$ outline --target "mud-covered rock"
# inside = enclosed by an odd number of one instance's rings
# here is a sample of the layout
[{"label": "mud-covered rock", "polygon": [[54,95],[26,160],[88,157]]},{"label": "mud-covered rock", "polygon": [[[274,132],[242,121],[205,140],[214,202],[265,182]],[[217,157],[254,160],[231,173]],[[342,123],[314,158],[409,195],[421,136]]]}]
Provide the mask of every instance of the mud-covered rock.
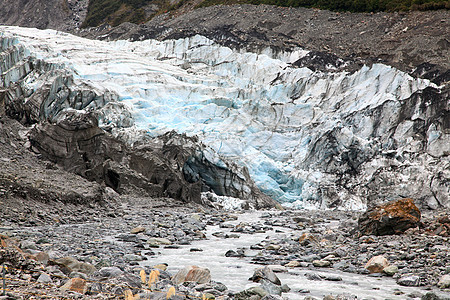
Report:
[{"label": "mud-covered rock", "polygon": [[363,234],[368,235],[389,235],[402,233],[406,231],[407,229],[416,227],[420,225],[421,214],[419,210],[412,199],[406,198],[395,201],[392,201],[385,204],[368,209],[358,220],[359,231]]}]

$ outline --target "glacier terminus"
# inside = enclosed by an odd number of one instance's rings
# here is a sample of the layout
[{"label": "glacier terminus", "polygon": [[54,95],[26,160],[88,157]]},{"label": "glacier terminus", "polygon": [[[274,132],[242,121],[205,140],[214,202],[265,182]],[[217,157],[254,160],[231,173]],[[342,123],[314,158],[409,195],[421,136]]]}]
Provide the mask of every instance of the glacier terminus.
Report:
[{"label": "glacier terminus", "polygon": [[[403,196],[412,197],[431,207],[450,206],[449,135],[439,111],[448,99],[436,84],[380,63],[362,66],[357,70],[324,66],[327,71],[315,71],[295,64],[309,53],[299,48],[290,52],[280,52],[265,48],[256,53],[224,47],[205,37],[198,35],[177,40],[113,41],[91,40],[56,31],[2,26],[0,30],[1,54],[5,58],[0,66],[1,87],[7,89],[11,84],[19,82],[27,100],[44,85],[51,85],[56,95],[65,100],[61,86],[77,86],[93,95],[80,102],[48,101],[42,117],[55,120],[66,110],[98,111],[100,127],[132,145],[146,136],[155,137],[172,131],[196,137],[206,145],[203,155],[219,166],[228,159],[245,168],[261,191],[286,206],[304,208],[337,208],[363,210],[370,203],[393,199]],[[56,71],[65,73],[71,78],[69,82],[59,80]]]}]

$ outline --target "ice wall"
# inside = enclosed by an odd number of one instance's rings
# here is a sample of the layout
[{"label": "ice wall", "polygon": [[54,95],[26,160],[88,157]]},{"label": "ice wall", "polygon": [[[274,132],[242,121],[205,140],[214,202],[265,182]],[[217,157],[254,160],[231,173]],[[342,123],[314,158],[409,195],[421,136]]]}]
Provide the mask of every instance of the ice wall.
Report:
[{"label": "ice wall", "polygon": [[[260,54],[240,52],[221,46],[202,36],[166,41],[147,40],[140,42],[117,41],[109,42],[90,40],[50,30],[43,31],[27,28],[1,27],[3,37],[14,37],[31,55],[48,63],[63,65],[73,72],[74,84],[87,84],[99,90],[113,92],[125,106],[107,106],[101,112],[101,125],[124,137],[124,127],[128,128],[127,138],[131,144],[141,137],[141,130],[152,136],[160,135],[172,130],[196,136],[220,155],[234,160],[248,168],[251,176],[262,191],[283,203],[290,203],[295,206],[320,206],[323,201],[323,183],[337,181],[335,168],[339,168],[339,154],[346,152],[356,144],[358,151],[364,154],[362,160],[371,160],[377,151],[384,147],[380,141],[398,124],[392,125],[388,120],[375,124],[370,112],[388,103],[394,107],[417,92],[433,85],[427,80],[417,79],[386,65],[378,64],[363,67],[354,73],[342,72],[314,72],[307,68],[295,68],[290,63],[308,53],[301,49],[292,53],[279,54],[277,58],[270,57],[270,51]],[[364,209],[365,200],[346,191],[339,197],[347,199],[340,206],[355,209]],[[31,77],[25,84],[32,89],[37,83]]]}]

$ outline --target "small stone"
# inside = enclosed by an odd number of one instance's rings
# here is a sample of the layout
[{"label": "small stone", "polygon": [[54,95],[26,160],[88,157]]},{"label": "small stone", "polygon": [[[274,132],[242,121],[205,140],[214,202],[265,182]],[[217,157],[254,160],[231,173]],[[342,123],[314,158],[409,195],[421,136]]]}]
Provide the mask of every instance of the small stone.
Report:
[{"label": "small stone", "polygon": [[204,249],[196,248],[192,248],[191,247],[190,252],[202,252],[203,250]]},{"label": "small stone", "polygon": [[171,241],[165,238],[150,238],[147,242],[150,246],[154,246],[159,247],[161,245],[171,245],[172,243]]},{"label": "small stone", "polygon": [[37,282],[44,283],[51,283],[52,281],[51,277],[47,274],[45,273],[41,273],[37,280]]},{"label": "small stone", "polygon": [[450,274],[445,274],[447,275],[443,275],[440,279],[437,285],[438,287],[442,289],[446,288],[450,288]]},{"label": "small stone", "polygon": [[81,294],[85,294],[87,291],[87,284],[85,280],[81,278],[72,278],[61,287],[61,290],[67,290],[76,292]]},{"label": "small stone", "polygon": [[137,227],[133,228],[130,232],[131,234],[135,234],[142,233],[146,231],[146,228],[142,227],[138,226],[140,227]]},{"label": "small stone", "polygon": [[368,270],[369,270],[370,273],[379,273],[383,272],[383,269],[390,265],[389,264],[386,258],[380,255],[379,256],[375,256],[370,259],[366,264],[364,268]]},{"label": "small stone", "polygon": [[280,245],[276,245],[270,244],[272,245],[268,245],[266,248],[266,250],[276,250],[274,251],[279,250],[281,249],[281,246]]},{"label": "small stone", "polygon": [[167,270],[168,264],[164,263],[160,264],[158,264],[154,266],[153,267],[153,268],[158,269],[164,271],[166,271]]},{"label": "small stone", "polygon": [[389,276],[394,276],[397,272],[398,274],[398,267],[393,265],[389,266],[388,266],[383,269],[383,273],[384,273]]},{"label": "small stone", "polygon": [[295,260],[293,261],[291,261],[284,266],[287,267],[291,267],[289,268],[300,267],[301,265],[301,263],[299,261]]},{"label": "small stone", "polygon": [[133,254],[127,254],[123,256],[124,259],[129,262],[136,261],[141,261],[143,260],[142,256]]},{"label": "small stone", "polygon": [[331,264],[331,262],[326,260],[315,260],[312,262],[313,266],[318,267],[329,267]]},{"label": "small stone", "polygon": [[327,275],[326,277],[325,275],[325,280],[330,281],[341,281],[343,280],[342,277],[341,277],[337,275]]},{"label": "small stone", "polygon": [[215,296],[213,294],[209,293],[205,293],[204,295],[203,293],[204,299],[213,300],[215,299]]},{"label": "small stone", "polygon": [[123,271],[117,267],[102,267],[98,272],[102,277],[111,278],[117,277],[123,274]]}]

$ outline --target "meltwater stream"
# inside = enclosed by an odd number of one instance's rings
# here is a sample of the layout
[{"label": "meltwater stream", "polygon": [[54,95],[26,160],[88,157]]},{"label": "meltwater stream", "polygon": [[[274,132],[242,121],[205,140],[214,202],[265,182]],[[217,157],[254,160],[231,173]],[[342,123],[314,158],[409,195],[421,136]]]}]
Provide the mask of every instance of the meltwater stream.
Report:
[{"label": "meltwater stream", "polygon": [[[258,243],[265,239],[269,239],[276,236],[285,235],[289,237],[297,236],[295,230],[283,227],[275,227],[271,230],[262,233],[245,234],[239,233],[239,238],[223,238],[217,237],[213,234],[219,232],[226,234],[232,234],[231,229],[217,226],[208,226],[206,232],[207,239],[193,242],[189,245],[184,245],[177,249],[169,248],[158,249],[158,256],[148,256],[148,260],[141,263],[141,265],[150,266],[162,263],[168,263],[168,271],[172,274],[187,266],[194,265],[208,268],[211,272],[212,280],[223,283],[231,290],[237,292],[259,284],[247,280],[253,275],[255,269],[263,266],[251,263],[251,258],[258,255],[259,250],[250,250],[250,246]],[[318,270],[317,268],[310,269],[306,268],[288,268],[285,272],[276,273],[283,284],[287,284],[292,290],[288,293],[283,293],[282,296],[291,299],[303,299],[308,296],[319,297],[319,299],[326,295],[336,295],[345,293],[357,296],[357,299],[404,299],[407,295],[420,289],[416,287],[406,287],[397,285],[394,279],[385,277],[375,277],[343,272],[326,268]],[[258,212],[239,213],[237,220],[225,223],[236,225],[242,223],[252,224],[257,223],[264,212]],[[334,276],[342,277],[342,281],[330,281],[324,280],[318,281],[308,280],[304,274],[313,273],[327,277]],[[225,253],[229,250],[234,250],[245,247],[246,258],[225,257]],[[198,248],[204,250],[201,252],[190,252],[191,248]],[[331,228],[338,225],[330,222],[326,228]]]}]

